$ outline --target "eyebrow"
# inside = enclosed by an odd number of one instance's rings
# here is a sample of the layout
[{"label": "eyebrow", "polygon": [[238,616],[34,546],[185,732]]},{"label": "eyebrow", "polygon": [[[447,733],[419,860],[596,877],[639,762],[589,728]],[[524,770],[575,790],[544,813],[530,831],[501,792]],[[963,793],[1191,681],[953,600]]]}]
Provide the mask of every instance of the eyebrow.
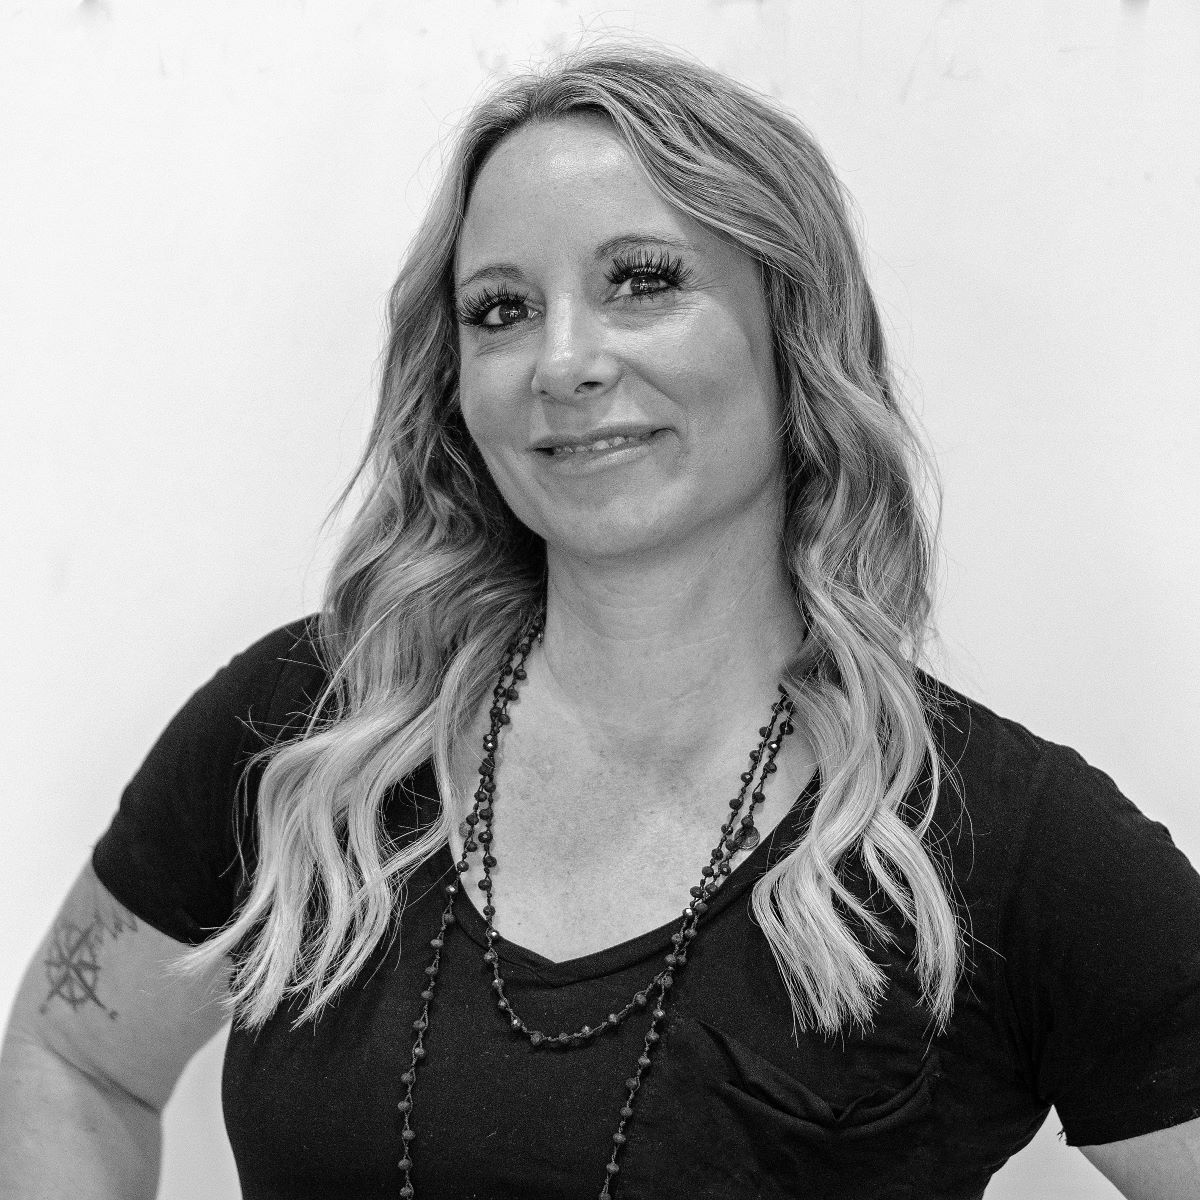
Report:
[{"label": "eyebrow", "polygon": [[[668,236],[645,233],[628,233],[613,237],[599,244],[593,252],[593,259],[598,262],[620,252],[638,249],[650,246],[663,246],[699,254],[699,248],[689,241]],[[455,286],[456,292],[461,292],[484,277],[497,277],[507,279],[521,279],[525,275],[520,267],[511,263],[496,263],[483,266],[457,282]]]}]

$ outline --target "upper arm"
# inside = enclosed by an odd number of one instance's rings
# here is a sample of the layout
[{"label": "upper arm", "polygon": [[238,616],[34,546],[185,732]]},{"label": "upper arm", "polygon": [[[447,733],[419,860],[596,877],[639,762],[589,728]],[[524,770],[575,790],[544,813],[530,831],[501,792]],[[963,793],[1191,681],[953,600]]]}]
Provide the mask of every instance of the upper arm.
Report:
[{"label": "upper arm", "polygon": [[1096,1168],[1101,1171],[1128,1200],[1191,1200],[1200,1193],[1200,1117],[1172,1127],[1117,1142],[1080,1147],[1081,1151]]},{"label": "upper arm", "polygon": [[228,963],[201,975],[180,973],[174,966],[187,946],[154,929],[128,911],[98,879],[90,863],[80,873],[22,980],[11,1018],[9,1037],[41,1045],[104,1084],[116,1086],[147,1106],[161,1111],[187,1061],[224,1023],[223,1001],[228,979]]}]

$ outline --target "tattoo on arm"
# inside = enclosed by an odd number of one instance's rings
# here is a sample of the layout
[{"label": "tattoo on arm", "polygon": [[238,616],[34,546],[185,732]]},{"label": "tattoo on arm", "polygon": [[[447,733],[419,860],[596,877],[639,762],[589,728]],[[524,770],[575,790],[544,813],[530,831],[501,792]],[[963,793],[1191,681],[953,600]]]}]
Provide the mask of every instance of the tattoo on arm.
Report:
[{"label": "tattoo on arm", "polygon": [[38,1011],[45,1013],[53,1001],[59,999],[74,1011],[94,1005],[114,1020],[118,1014],[104,1003],[99,992],[101,971],[100,950],[105,940],[115,941],[124,933],[138,930],[138,924],[134,915],[114,900],[94,894],[90,919],[82,924],[64,915],[57,920],[51,933],[44,963],[49,990]]}]

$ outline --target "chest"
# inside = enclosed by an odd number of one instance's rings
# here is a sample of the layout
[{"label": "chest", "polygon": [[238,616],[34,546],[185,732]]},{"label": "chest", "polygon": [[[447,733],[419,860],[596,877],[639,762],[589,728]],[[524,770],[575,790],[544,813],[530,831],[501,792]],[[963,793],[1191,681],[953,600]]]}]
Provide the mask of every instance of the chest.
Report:
[{"label": "chest", "polygon": [[[990,1070],[976,1034],[968,1054],[929,1055],[923,1016],[913,1008],[911,991],[897,990],[869,1038],[794,1040],[790,1008],[771,955],[738,897],[705,929],[670,1001],[662,1042],[636,1104],[618,1198],[743,1200],[796,1196],[934,1195],[951,1200],[978,1198],[994,1165],[1022,1144],[1041,1115],[1032,1099],[1012,1091],[1012,1070]],[[421,1200],[485,1196],[493,1200],[556,1200],[596,1194],[603,1178],[627,1078],[641,1050],[646,1021],[632,1021],[574,1051],[534,1051],[512,1034],[489,989],[482,921],[462,903],[447,940],[415,1095],[414,1180]],[[411,1054],[410,1030],[426,983],[427,941],[438,926],[446,856],[414,881],[398,945],[381,951],[336,1004],[313,1026],[291,1029],[292,1012],[280,1011],[258,1035],[235,1029],[229,1041],[223,1084],[226,1120],[246,1200],[396,1195],[402,1182],[395,1166],[403,1145],[396,1103]],[[547,967],[514,950],[502,952],[508,992],[518,1010],[540,1029],[579,1029],[643,986],[669,944],[614,953],[585,969]]]},{"label": "chest", "polygon": [[[678,919],[692,899],[691,889],[701,884],[742,785],[739,772],[747,766],[735,759],[706,773],[659,774],[653,781],[603,755],[586,754],[572,748],[529,745],[498,760],[488,852],[494,861],[485,880],[481,852],[470,855],[464,890],[478,912],[491,901],[494,926],[504,938],[557,963],[623,943]],[[778,767],[754,812],[757,838],[767,837],[793,804],[812,771],[802,760],[781,753]],[[461,766],[456,782],[458,794],[469,796],[479,784],[472,767]],[[457,861],[463,848],[462,828],[456,828],[450,849]],[[753,839],[729,863],[734,870],[753,849]],[[749,798],[743,799],[740,813],[750,811]]]}]

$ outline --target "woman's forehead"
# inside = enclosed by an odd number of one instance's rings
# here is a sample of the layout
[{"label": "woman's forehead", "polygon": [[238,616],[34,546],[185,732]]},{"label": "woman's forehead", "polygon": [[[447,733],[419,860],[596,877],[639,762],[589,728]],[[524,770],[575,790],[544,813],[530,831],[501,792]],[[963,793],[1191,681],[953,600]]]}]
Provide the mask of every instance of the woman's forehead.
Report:
[{"label": "woman's forehead", "polygon": [[695,242],[702,239],[701,227],[661,196],[610,121],[587,115],[526,124],[502,140],[484,162],[471,193],[457,247],[456,260],[460,276],[472,274],[482,266],[482,259],[569,243],[584,251],[620,237],[638,236]]}]

